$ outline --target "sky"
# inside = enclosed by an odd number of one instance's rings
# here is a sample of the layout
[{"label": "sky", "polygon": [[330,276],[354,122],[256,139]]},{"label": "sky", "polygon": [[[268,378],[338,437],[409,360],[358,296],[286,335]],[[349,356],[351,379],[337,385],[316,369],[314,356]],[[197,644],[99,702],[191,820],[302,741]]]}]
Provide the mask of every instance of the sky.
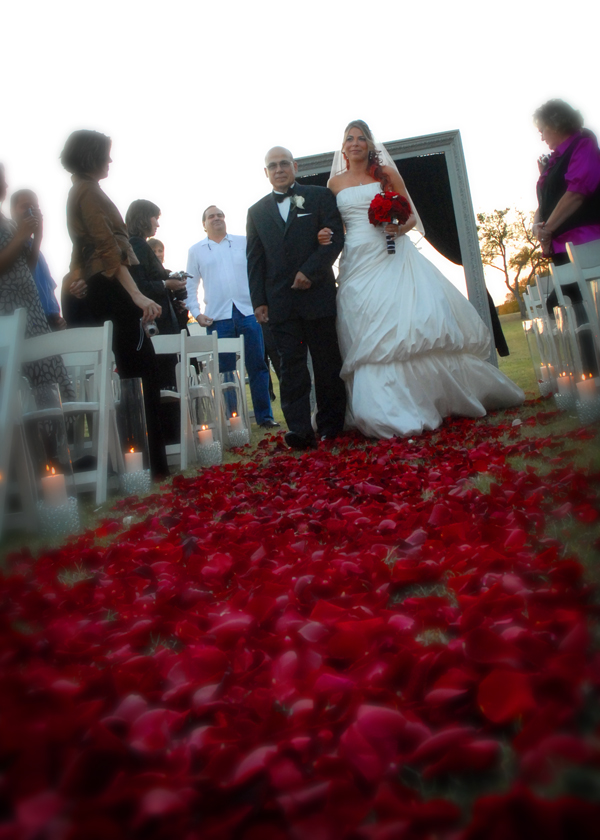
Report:
[{"label": "sky", "polygon": [[[70,245],[65,223],[65,203],[71,180],[57,160],[66,138],[73,129],[92,128],[112,136],[112,171],[102,186],[123,213],[133,199],[148,198],[162,209],[158,237],[165,242],[167,268],[185,269],[188,247],[204,237],[200,215],[213,202],[225,211],[229,233],[244,234],[247,208],[270,189],[263,170],[265,151],[275,145],[288,146],[297,157],[333,150],[341,144],[343,129],[351,119],[363,118],[382,142],[456,129],[460,129],[475,212],[510,206],[535,210],[536,158],[547,150],[532,123],[531,113],[548,98],[561,97],[580,109],[589,128],[600,131],[600,102],[592,61],[597,51],[596,26],[578,26],[576,39],[563,37],[564,4],[549,0],[543,4],[513,0],[483,3],[465,0],[369,4],[315,0],[284,3],[265,0],[217,2],[170,0],[105,0],[101,3],[32,0],[3,6],[1,55],[4,69],[0,154],[11,190],[29,186],[38,192],[44,217],[43,251],[58,283],[69,267]],[[571,1],[568,21],[591,21],[592,2]],[[507,290],[488,268],[487,284],[497,304]],[[453,282],[464,289],[462,270],[436,258]]]}]

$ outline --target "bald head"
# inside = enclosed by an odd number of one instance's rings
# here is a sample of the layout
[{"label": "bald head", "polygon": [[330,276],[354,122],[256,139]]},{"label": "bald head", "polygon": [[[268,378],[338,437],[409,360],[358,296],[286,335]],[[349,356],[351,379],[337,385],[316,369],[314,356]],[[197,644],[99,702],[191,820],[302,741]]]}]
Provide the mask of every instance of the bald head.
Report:
[{"label": "bald head", "polygon": [[289,187],[294,183],[297,170],[297,165],[290,150],[280,146],[277,146],[270,149],[265,156],[265,173],[274,189],[279,192],[286,192]]},{"label": "bald head", "polygon": [[275,146],[268,151],[265,156],[265,165],[267,165],[271,160],[275,160],[279,158],[284,157],[292,161],[294,160],[293,156],[290,150],[285,147],[279,146]]}]

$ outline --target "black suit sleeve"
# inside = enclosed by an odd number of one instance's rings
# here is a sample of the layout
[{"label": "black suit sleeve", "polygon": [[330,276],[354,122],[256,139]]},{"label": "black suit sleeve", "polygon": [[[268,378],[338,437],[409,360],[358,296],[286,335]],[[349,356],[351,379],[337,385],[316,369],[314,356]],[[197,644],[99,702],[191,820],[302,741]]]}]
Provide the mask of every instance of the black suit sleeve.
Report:
[{"label": "black suit sleeve", "polygon": [[247,243],[246,249],[248,278],[252,304],[254,309],[267,305],[267,300],[265,287],[266,263],[266,256],[264,250],[263,244],[258,234],[250,210],[247,216],[247,227],[246,231]]},{"label": "black suit sleeve", "polygon": [[331,244],[327,245],[319,245],[299,270],[309,278],[313,284],[318,285],[320,280],[326,275],[327,270],[331,268],[341,251],[344,243],[344,234],[343,223],[333,193],[328,188],[320,195],[319,220],[319,230],[323,228],[330,228],[333,232]]}]

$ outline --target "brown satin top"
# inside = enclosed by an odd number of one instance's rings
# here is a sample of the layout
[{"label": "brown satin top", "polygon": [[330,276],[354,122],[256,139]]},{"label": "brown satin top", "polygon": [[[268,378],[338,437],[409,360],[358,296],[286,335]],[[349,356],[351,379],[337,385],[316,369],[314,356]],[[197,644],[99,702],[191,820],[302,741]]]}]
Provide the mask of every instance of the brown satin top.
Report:
[{"label": "brown satin top", "polygon": [[132,266],[138,264],[138,260],[130,244],[127,229],[119,210],[103,191],[96,180],[86,176],[72,175],[73,186],[70,191],[67,202],[67,226],[73,245],[70,270],[73,278],[80,276],[86,281],[96,274],[102,273],[108,278],[114,277],[120,265]]}]

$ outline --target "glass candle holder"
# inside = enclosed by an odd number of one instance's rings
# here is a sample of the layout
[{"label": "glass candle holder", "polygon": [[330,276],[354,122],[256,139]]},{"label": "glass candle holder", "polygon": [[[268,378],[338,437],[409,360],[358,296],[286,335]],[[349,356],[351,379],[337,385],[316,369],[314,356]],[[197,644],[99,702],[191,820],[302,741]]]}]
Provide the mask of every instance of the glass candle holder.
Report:
[{"label": "glass candle holder", "polygon": [[222,460],[222,452],[221,427],[218,421],[218,411],[211,381],[207,368],[191,369],[188,387],[188,400],[196,460],[203,467],[220,464]]},{"label": "glass candle holder", "polygon": [[148,441],[142,382],[140,378],[121,379],[116,388],[115,408],[120,444],[123,452],[124,470],[120,477],[121,483],[125,492],[129,494],[137,494],[149,491],[151,482],[150,475]]},{"label": "glass candle holder", "polygon": [[562,364],[570,366],[578,382],[583,375],[597,377],[600,372],[600,362],[591,326],[585,319],[585,314],[581,305],[566,304],[554,308],[557,327],[557,343]]},{"label": "glass candle holder", "polygon": [[38,501],[37,510],[41,536],[50,539],[60,539],[76,533],[80,527],[79,513],[77,499],[69,496],[64,503],[58,505],[50,504],[43,500]]},{"label": "glass candle holder", "polygon": [[556,360],[553,353],[550,338],[546,333],[546,327],[542,318],[536,318],[529,320],[523,321],[523,327],[526,337],[530,355],[538,383],[540,394],[545,397],[550,395],[554,392],[556,373]]},{"label": "glass candle holder", "polygon": [[67,505],[69,495],[75,495],[75,488],[67,430],[59,387],[57,383],[45,383],[25,389],[22,395],[23,412],[22,416],[26,443],[33,468],[39,482],[38,489],[42,503],[51,509]]}]

